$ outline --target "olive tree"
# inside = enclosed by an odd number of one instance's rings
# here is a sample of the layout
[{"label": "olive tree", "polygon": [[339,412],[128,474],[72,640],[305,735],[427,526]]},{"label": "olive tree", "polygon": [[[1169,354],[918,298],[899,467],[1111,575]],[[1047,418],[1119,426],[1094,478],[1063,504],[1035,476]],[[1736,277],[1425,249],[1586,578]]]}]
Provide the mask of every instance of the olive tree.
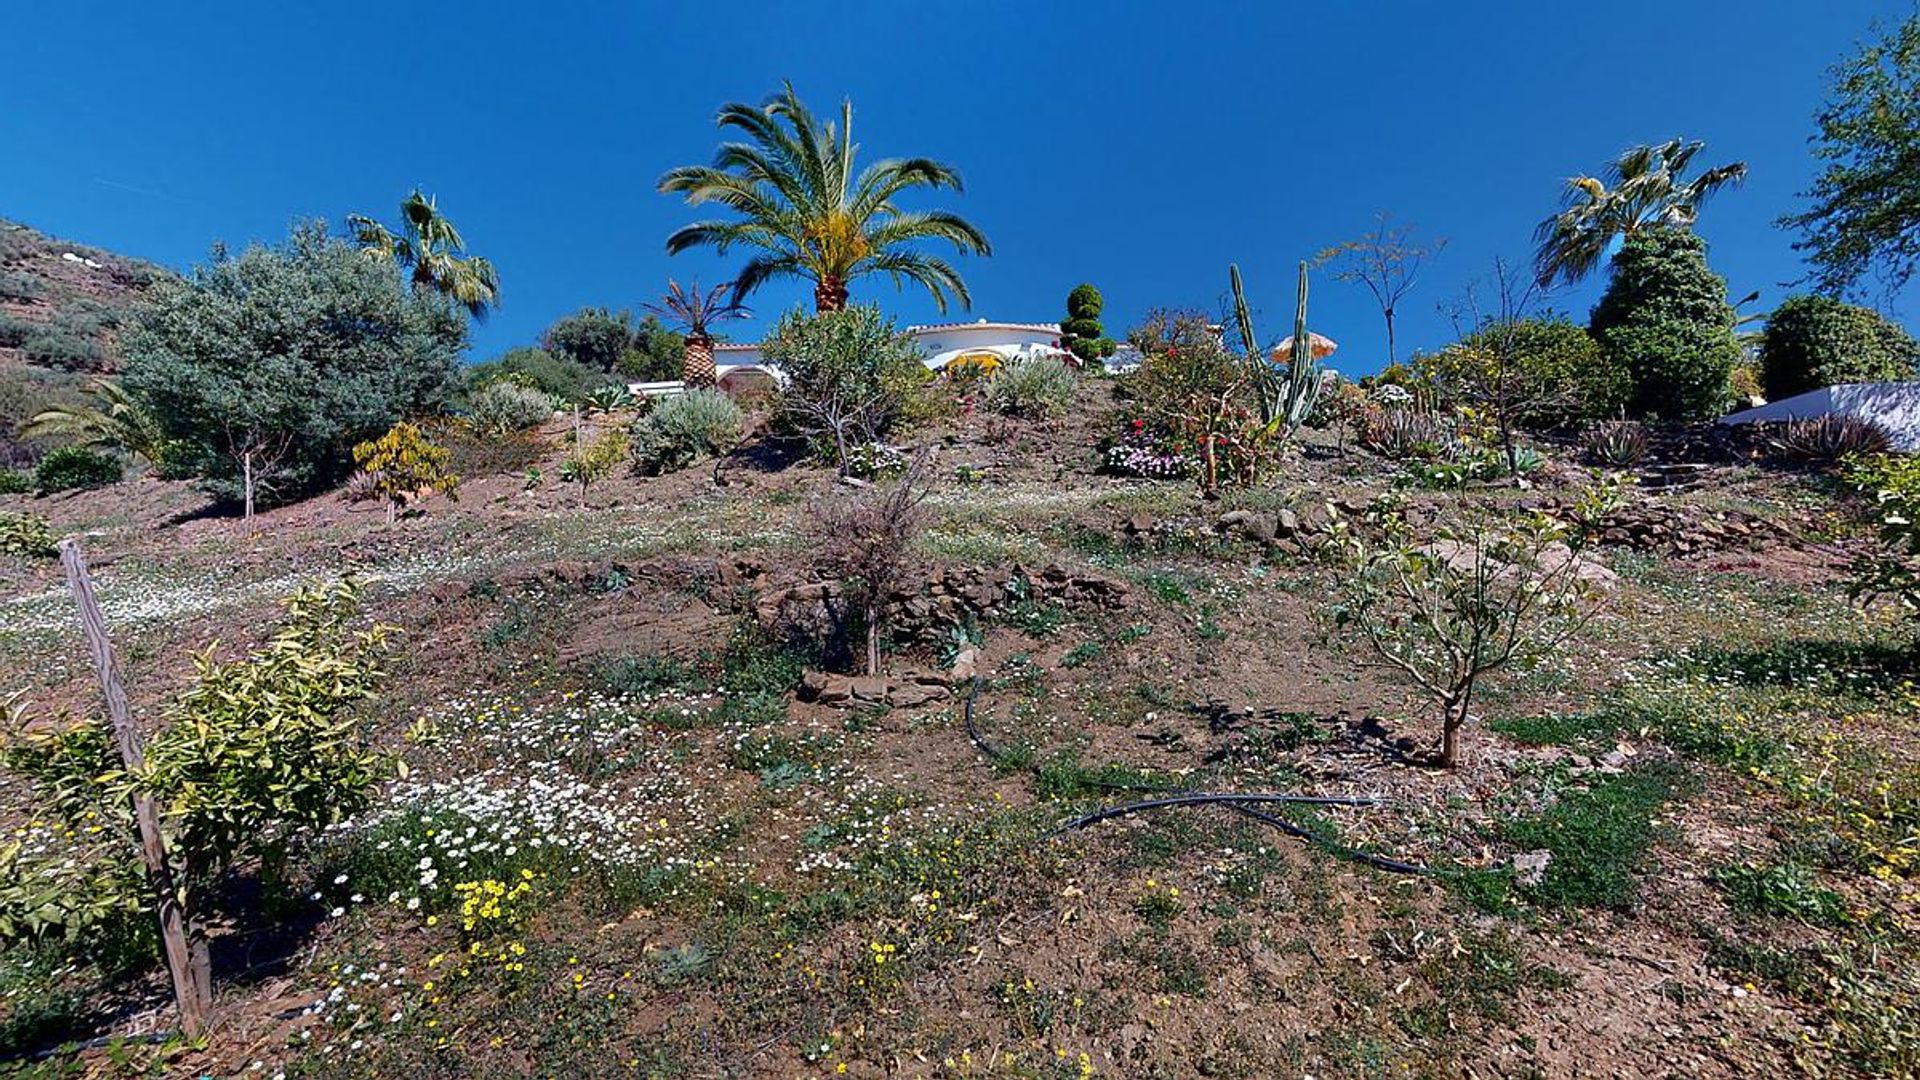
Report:
[{"label": "olive tree", "polygon": [[254,245],[235,258],[221,250],[183,281],[162,283],[129,336],[125,389],[156,416],[168,437],[178,441],[179,460],[219,497],[239,500],[249,517],[262,496],[288,498],[338,480],[351,468],[350,448],[412,415],[440,411],[456,384],[457,359],[466,342],[467,322],[448,299],[431,292],[410,292],[393,266],[368,260],[350,243],[328,236],[324,223],[298,224],[287,241],[274,246]]}]

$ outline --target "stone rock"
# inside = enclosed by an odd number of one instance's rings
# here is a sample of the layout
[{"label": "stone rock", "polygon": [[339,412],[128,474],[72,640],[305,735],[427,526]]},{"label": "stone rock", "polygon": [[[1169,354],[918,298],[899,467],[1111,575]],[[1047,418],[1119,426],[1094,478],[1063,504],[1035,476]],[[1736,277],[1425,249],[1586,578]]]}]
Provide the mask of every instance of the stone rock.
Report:
[{"label": "stone rock", "polygon": [[801,701],[832,707],[847,708],[880,706],[910,708],[945,698],[950,692],[947,679],[939,674],[910,672],[898,677],[855,676],[809,670],[803,677],[797,695]]},{"label": "stone rock", "polygon": [[1299,516],[1291,509],[1282,508],[1275,516],[1275,523],[1276,533],[1281,536],[1291,537],[1299,533],[1301,526]]},{"label": "stone rock", "polygon": [[1552,860],[1552,852],[1543,849],[1535,851],[1515,854],[1511,860],[1515,883],[1525,887],[1532,887],[1540,884],[1548,867]]}]

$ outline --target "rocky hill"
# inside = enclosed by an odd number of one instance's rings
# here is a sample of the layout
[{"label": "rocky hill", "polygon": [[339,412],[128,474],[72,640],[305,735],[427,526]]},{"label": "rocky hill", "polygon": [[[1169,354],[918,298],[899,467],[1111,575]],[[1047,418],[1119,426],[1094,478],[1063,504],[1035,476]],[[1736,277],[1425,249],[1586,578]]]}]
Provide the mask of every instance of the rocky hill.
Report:
[{"label": "rocky hill", "polygon": [[89,376],[117,371],[121,363],[118,334],[133,308],[152,283],[171,272],[151,263],[51,237],[23,224],[0,217],[0,466],[27,452],[12,437],[18,423],[52,401],[69,398]]}]

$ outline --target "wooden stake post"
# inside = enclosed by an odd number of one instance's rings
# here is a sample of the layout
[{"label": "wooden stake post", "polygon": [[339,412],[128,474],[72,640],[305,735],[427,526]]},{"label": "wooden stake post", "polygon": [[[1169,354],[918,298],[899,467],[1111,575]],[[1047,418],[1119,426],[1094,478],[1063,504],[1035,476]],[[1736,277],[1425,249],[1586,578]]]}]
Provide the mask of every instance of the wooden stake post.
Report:
[{"label": "wooden stake post", "polygon": [[[131,802],[139,833],[141,852],[155,896],[165,957],[176,997],[183,1034],[195,1038],[207,1032],[211,1011],[211,968],[204,939],[189,942],[189,920],[168,859],[155,798],[135,788]],[[76,605],[88,649],[99,678],[114,742],[126,770],[136,774],[144,765],[144,740],[133,721],[106,624],[95,594],[86,560],[76,537],[61,540],[56,546]]]}]

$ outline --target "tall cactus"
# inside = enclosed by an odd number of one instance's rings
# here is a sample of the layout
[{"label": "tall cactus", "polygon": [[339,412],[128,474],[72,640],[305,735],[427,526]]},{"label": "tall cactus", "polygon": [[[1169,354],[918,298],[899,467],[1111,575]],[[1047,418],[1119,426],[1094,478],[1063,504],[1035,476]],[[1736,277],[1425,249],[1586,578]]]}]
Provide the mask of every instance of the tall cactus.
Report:
[{"label": "tall cactus", "polygon": [[1259,347],[1238,264],[1230,264],[1230,278],[1236,318],[1261,413],[1262,422],[1276,429],[1284,428],[1286,437],[1291,438],[1305,423],[1317,403],[1323,382],[1318,362],[1314,359],[1306,327],[1308,286],[1307,263],[1300,262],[1295,326],[1288,368],[1284,378]]},{"label": "tall cactus", "polygon": [[1301,429],[1316,406],[1324,383],[1319,363],[1312,355],[1312,344],[1307,330],[1308,275],[1307,262],[1299,263],[1296,316],[1282,410],[1289,436]]}]

